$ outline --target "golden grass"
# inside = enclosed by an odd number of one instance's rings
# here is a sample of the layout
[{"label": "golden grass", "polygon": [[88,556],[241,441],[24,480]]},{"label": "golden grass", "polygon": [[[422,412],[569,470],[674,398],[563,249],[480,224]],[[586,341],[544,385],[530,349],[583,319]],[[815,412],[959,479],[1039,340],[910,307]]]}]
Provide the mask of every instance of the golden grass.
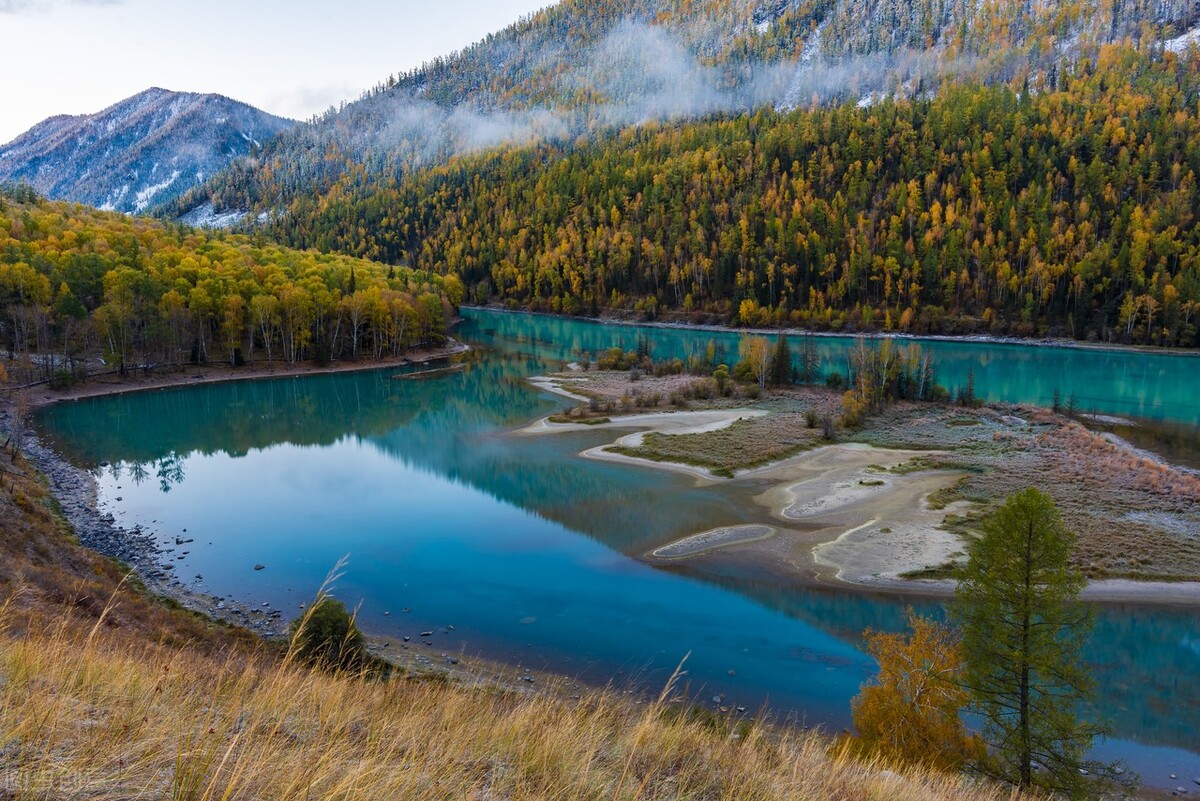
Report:
[{"label": "golden grass", "polygon": [[265,658],[217,655],[115,637],[104,627],[66,623],[19,637],[5,627],[0,633],[0,758],[0,797],[119,799],[142,797],[182,799],[885,799],[889,801],[1014,798],[1010,791],[976,785],[964,779],[861,762],[819,735],[753,727],[734,736],[729,728],[668,713],[670,702],[638,706],[621,697],[600,692],[574,702],[555,692],[532,695],[403,678],[380,682],[353,676],[335,676]]}]

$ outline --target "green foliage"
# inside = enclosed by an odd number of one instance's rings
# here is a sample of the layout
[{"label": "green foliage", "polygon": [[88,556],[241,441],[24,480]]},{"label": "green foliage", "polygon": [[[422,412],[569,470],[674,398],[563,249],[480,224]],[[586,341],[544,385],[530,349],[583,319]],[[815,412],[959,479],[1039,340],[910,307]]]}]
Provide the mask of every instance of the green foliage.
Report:
[{"label": "green foliage", "polygon": [[724,364],[719,364],[713,372],[712,376],[716,383],[719,391],[722,395],[727,394],[727,389],[730,379],[730,375],[729,368]]},{"label": "green foliage", "polygon": [[364,637],[355,624],[344,604],[332,597],[326,596],[320,599],[306,615],[294,621],[290,629],[292,654],[304,663],[334,670],[361,670],[369,664],[370,660],[365,648]]},{"label": "green foliage", "polygon": [[769,382],[772,386],[785,386],[792,383],[796,371],[793,358],[786,335],[781,335],[777,340],[771,359]]},{"label": "green foliage", "polygon": [[1094,790],[1093,781],[1081,772],[1086,769],[1094,776],[1104,774],[1104,767],[1087,763],[1084,755],[1103,728],[1078,719],[1079,705],[1091,696],[1094,681],[1080,658],[1091,624],[1089,611],[1076,602],[1086,580],[1069,562],[1076,538],[1063,525],[1051,497],[1031,487],[1012,496],[981,523],[982,536],[970,545],[968,562],[961,572],[952,613],[962,627],[963,680],[971,695],[971,707],[984,721],[983,737],[991,748],[982,766],[986,772],[1022,787],[1041,787],[1081,798]]}]

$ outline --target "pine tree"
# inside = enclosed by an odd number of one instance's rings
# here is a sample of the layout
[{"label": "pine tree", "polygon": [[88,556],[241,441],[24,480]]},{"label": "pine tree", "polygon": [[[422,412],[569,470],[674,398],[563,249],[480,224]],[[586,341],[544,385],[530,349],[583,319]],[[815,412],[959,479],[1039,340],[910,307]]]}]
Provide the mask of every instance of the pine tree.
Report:
[{"label": "pine tree", "polygon": [[770,383],[774,386],[785,386],[792,383],[795,370],[793,358],[786,335],[781,335],[777,340],[771,362],[770,373]]},{"label": "pine tree", "polygon": [[962,629],[963,680],[972,698],[969,707],[984,720],[982,736],[991,748],[981,766],[985,772],[1024,788],[1041,787],[1076,797],[1095,790],[1092,777],[1109,774],[1107,767],[1086,762],[1085,756],[1093,740],[1104,728],[1079,720],[1077,707],[1091,696],[1093,681],[1080,657],[1091,626],[1090,613],[1076,602],[1086,580],[1069,562],[1076,537],[1064,527],[1051,497],[1031,487],[1012,496],[982,523],[982,536],[969,547],[969,561],[961,573],[952,612]]},{"label": "pine tree", "polygon": [[814,336],[807,333],[802,339],[799,370],[799,376],[801,383],[808,384],[814,383],[818,380],[821,360]]}]

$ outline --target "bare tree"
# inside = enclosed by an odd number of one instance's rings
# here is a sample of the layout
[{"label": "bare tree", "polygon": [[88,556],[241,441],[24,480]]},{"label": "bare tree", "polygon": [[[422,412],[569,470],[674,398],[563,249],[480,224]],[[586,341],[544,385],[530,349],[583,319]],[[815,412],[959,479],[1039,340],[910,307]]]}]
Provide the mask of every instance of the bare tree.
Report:
[{"label": "bare tree", "polygon": [[18,460],[21,454],[26,436],[29,407],[28,395],[24,392],[18,392],[15,397],[8,445],[11,445],[12,456],[14,463]]}]

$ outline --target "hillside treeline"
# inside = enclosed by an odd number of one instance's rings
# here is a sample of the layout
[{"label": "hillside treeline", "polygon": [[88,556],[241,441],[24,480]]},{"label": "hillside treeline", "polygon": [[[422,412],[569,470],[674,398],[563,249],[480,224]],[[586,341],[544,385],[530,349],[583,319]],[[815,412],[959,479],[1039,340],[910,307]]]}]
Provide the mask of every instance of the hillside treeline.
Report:
[{"label": "hillside treeline", "polygon": [[479,151],[498,144],[574,138],[649,120],[670,121],[714,112],[737,113],[759,106],[796,106],[857,99],[873,93],[917,97],[951,79],[971,76],[984,83],[1024,80],[1053,83],[1060,66],[1094,55],[1101,44],[1124,40],[1151,51],[1196,24],[1200,11],[1192,0],[1050,0],[1031,4],[1000,0],[562,0],[462,50],[386,78],[355,101],[327,111],[269,141],[255,158],[241,159],[160,212],[175,217],[210,200],[217,209],[281,213],[295,200],[321,194],[359,170],[380,183],[461,153]]},{"label": "hillside treeline", "polygon": [[462,276],[472,301],[498,300],[553,312],[593,314],[608,309],[755,325],[787,323],[825,329],[1066,336],[1167,345],[1194,345],[1200,293],[1197,175],[1200,169],[1200,57],[1106,45],[1096,57],[1059,70],[1051,87],[947,85],[932,99],[754,114],[670,126],[649,124],[590,141],[493,150],[382,183],[363,166],[351,169],[325,197],[296,200],[272,230],[284,242]]},{"label": "hillside treeline", "polygon": [[462,291],[457,279],[340,256],[297,251],[233,235],[206,232],[41,199],[25,188],[0,191],[0,339],[13,377],[24,367],[32,378],[70,377],[82,360],[101,352],[114,368],[226,361],[235,364],[258,357],[288,360],[394,356],[411,347],[441,341]]}]

